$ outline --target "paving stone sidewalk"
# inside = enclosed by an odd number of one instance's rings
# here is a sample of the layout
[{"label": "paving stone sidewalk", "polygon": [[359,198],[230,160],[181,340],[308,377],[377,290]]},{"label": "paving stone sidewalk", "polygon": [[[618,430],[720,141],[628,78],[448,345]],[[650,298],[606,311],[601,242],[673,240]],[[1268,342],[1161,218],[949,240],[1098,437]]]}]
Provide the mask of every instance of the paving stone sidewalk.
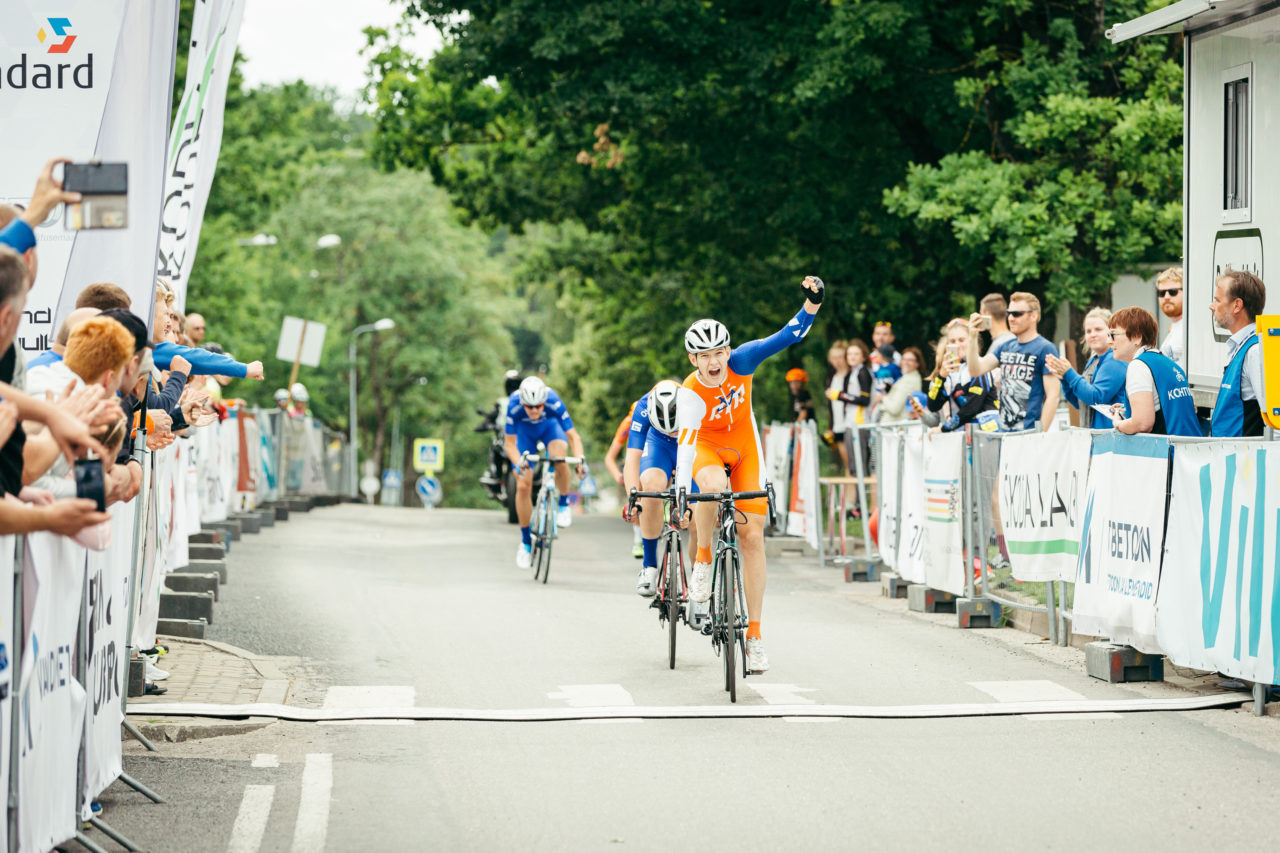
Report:
[{"label": "paving stone sidewalk", "polygon": [[[278,658],[258,655],[227,644],[210,641],[160,636],[158,642],[169,647],[169,653],[160,657],[156,666],[169,673],[169,678],[158,683],[168,689],[164,695],[135,697],[129,700],[129,707],[135,710],[148,704],[182,702],[229,704],[268,703],[286,703],[292,681],[279,669]],[[254,731],[274,722],[269,718],[217,719],[190,717],[149,717],[145,714],[131,713],[127,717],[148,739],[172,742]]]}]

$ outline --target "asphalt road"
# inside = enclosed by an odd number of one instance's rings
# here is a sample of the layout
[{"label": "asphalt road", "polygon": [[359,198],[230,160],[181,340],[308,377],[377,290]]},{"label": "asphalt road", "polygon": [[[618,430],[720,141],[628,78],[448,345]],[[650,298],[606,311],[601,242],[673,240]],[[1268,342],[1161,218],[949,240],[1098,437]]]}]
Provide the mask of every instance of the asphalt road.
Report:
[{"label": "asphalt road", "polygon": [[[1280,720],[1244,710],[1119,715],[906,720],[717,719],[534,723],[276,724],[254,733],[162,746],[158,757],[127,746],[126,771],[166,795],[168,803],[154,806],[117,784],[103,798],[111,823],[152,850],[612,850],[625,849],[1196,850],[1257,845],[1279,827]],[[346,505],[316,511],[236,544],[210,638],[276,656],[295,681],[290,703],[503,708],[727,704],[719,662],[705,638],[683,629],[677,668],[670,671],[656,613],[635,595],[629,531],[615,518],[580,518],[558,543],[549,585],[514,567],[515,532],[497,511],[392,511]],[[1180,695],[1169,685],[1114,686],[1086,677],[1080,652],[1053,648],[1015,630],[960,631],[951,617],[908,614],[868,584],[845,584],[837,571],[800,560],[771,561],[763,630],[773,668],[739,689],[739,704],[925,705],[1061,698],[1122,698]]]}]

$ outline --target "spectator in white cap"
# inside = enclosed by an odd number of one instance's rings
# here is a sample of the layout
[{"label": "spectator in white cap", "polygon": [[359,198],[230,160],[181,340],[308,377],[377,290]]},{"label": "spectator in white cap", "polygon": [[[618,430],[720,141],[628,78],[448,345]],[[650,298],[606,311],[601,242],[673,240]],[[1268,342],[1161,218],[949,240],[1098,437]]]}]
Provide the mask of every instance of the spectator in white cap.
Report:
[{"label": "spectator in white cap", "polygon": [[306,415],[309,401],[309,394],[304,384],[297,382],[291,386],[291,393],[294,403],[294,408],[289,411],[290,417],[300,417]]},{"label": "spectator in white cap", "polygon": [[275,391],[273,397],[276,406],[282,410],[288,411],[288,403],[290,395],[288,390],[284,388],[280,388]]}]

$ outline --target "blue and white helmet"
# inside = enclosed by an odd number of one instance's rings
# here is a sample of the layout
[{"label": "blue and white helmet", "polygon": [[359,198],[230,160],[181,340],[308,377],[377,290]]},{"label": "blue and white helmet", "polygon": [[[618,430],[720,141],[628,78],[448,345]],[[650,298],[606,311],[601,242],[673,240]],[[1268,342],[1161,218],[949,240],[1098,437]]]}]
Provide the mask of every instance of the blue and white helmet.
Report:
[{"label": "blue and white helmet", "polygon": [[650,391],[648,405],[648,415],[651,426],[661,433],[669,435],[674,433],[677,428],[676,416],[677,412],[676,406],[680,386],[670,379],[661,381]]},{"label": "blue and white helmet", "polygon": [[537,376],[529,376],[523,380],[518,390],[520,402],[526,406],[539,406],[546,402],[548,395],[548,388],[541,378]]},{"label": "blue and white helmet", "polygon": [[700,319],[689,327],[685,335],[685,345],[688,353],[693,354],[729,346],[730,342],[730,336],[726,327],[721,323],[712,319]]}]

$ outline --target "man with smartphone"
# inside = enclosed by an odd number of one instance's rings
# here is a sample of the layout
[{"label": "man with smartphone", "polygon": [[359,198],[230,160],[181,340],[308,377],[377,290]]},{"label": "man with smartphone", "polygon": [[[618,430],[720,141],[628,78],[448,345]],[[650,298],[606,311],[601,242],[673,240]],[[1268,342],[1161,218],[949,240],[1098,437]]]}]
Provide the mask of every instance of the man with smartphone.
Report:
[{"label": "man with smartphone", "polygon": [[971,376],[978,378],[999,368],[1000,386],[999,391],[1001,432],[1030,429],[1043,420],[1042,430],[1047,431],[1051,428],[1061,395],[1060,379],[1048,370],[1047,357],[1057,354],[1057,348],[1037,332],[1040,309],[1039,299],[1032,294],[1020,292],[1011,294],[1007,316],[1012,338],[1006,338],[993,345],[986,355],[980,355],[978,337],[986,324],[982,313],[972,313],[969,322],[970,333],[967,348],[967,362]]}]

